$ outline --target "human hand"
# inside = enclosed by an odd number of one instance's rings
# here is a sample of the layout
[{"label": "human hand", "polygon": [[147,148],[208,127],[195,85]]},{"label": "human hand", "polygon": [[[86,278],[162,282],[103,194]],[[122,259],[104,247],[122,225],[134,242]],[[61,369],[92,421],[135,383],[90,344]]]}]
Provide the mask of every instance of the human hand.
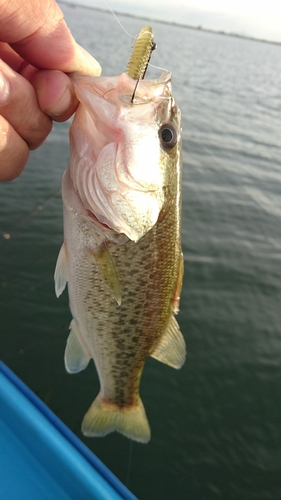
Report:
[{"label": "human hand", "polygon": [[65,121],[74,113],[78,104],[70,78],[66,73],[77,71],[88,74],[99,75],[101,71],[99,64],[81,47],[74,40],[63,18],[63,14],[54,0],[0,0],[0,181],[13,179],[19,175],[27,162],[29,151],[40,146],[52,129],[52,120],[59,121]]}]

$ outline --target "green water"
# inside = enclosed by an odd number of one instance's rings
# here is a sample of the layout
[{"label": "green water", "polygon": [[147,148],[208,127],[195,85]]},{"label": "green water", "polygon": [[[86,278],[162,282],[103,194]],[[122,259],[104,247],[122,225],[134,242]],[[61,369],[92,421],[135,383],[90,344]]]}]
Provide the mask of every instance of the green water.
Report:
[{"label": "green water", "polygon": [[[152,441],[146,445],[133,444],[130,462],[130,441],[115,433],[101,439],[86,439],[80,433],[81,419],[99,390],[93,363],[81,374],[69,375],[65,372],[63,358],[70,317],[66,292],[58,301],[54,293],[53,273],[62,238],[62,210],[59,190],[62,174],[68,162],[68,124],[56,125],[50,137],[38,151],[33,152],[24,174],[13,183],[0,185],[0,357],[104,462],[124,483],[129,474],[129,487],[141,499],[186,500],[238,499],[279,500],[281,487],[281,319],[280,315],[281,283],[281,150],[280,146],[281,128],[281,47],[170,26],[153,22],[158,49],[153,56],[153,63],[172,70],[174,91],[183,113],[183,247],[185,259],[185,276],[179,320],[187,345],[187,361],[179,372],[151,359],[147,360],[142,379],[141,394],[152,430]],[[63,6],[65,14],[78,41],[94,54],[104,67],[104,74],[117,74],[125,69],[132,46],[110,14],[87,9]],[[147,21],[120,17],[127,30],[135,34]]]}]

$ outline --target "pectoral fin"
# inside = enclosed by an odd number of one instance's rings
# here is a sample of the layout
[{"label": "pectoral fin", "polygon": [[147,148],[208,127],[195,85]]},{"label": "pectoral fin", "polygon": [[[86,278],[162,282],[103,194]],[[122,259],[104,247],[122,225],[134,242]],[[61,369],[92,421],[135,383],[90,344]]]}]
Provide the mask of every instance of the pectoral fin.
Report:
[{"label": "pectoral fin", "polygon": [[63,291],[65,287],[68,280],[68,264],[67,259],[66,248],[65,243],[63,243],[60,250],[57,261],[54,275],[55,285],[55,292],[57,297],[59,297]]},{"label": "pectoral fin", "polygon": [[179,326],[176,320],[172,314],[166,330],[155,349],[150,355],[154,358],[170,366],[178,369],[181,368],[185,360],[186,352],[185,342],[182,334],[180,331]]},{"label": "pectoral fin", "polygon": [[109,250],[106,244],[104,244],[99,252],[94,254],[94,257],[100,272],[100,274],[104,282],[111,292],[118,305],[121,305],[121,289],[116,267]]},{"label": "pectoral fin", "polygon": [[90,357],[81,343],[79,339],[79,333],[77,325],[74,319],[70,325],[71,330],[67,341],[64,358],[65,362],[65,367],[68,373],[77,373],[86,368],[89,362]]}]

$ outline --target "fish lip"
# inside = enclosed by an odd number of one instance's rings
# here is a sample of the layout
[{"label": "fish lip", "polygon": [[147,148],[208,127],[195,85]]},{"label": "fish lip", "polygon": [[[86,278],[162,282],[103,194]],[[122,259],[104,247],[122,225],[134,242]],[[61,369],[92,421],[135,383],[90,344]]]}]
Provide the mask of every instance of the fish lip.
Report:
[{"label": "fish lip", "polygon": [[[138,84],[138,90],[135,103],[131,103],[132,93],[135,89],[136,84],[136,80],[130,77],[126,72],[112,77],[112,80],[116,80],[116,86],[121,78],[125,79],[126,84],[118,94],[118,99],[124,103],[127,101],[127,105],[130,107],[136,104],[145,104],[151,100],[151,99],[141,93],[148,89],[160,87],[163,85],[166,86],[164,94],[159,93],[157,98],[166,98],[172,94],[170,86],[172,79],[172,74],[170,70],[165,70],[156,78],[140,80]],[[105,93],[101,92],[100,87],[100,83],[104,79],[109,78],[105,76],[97,76],[87,75],[77,72],[72,72],[70,75],[74,88],[76,94],[79,101],[82,102],[80,99],[80,91],[81,83],[87,82],[87,85],[91,88],[91,92],[95,93],[98,97],[105,97],[105,94],[109,94],[112,89],[113,91],[116,87],[112,84],[112,88],[107,89]],[[139,93],[140,90],[141,96]]]},{"label": "fish lip", "polygon": [[[78,71],[74,71],[74,72],[69,73],[69,75],[72,81],[78,84],[79,84],[79,80],[83,80],[94,81],[94,80],[98,81],[104,78],[109,78],[106,76],[102,76],[104,75],[99,76],[87,75],[82,73]],[[169,70],[164,70],[158,77],[150,79],[146,78],[142,80],[140,80],[140,84],[142,82],[149,82],[149,83],[154,85],[160,83],[165,83],[171,80],[172,74],[173,73]],[[132,82],[136,83],[136,81],[127,74],[126,75]],[[115,78],[118,79],[120,76],[120,74],[117,75],[109,77],[113,79]]]}]

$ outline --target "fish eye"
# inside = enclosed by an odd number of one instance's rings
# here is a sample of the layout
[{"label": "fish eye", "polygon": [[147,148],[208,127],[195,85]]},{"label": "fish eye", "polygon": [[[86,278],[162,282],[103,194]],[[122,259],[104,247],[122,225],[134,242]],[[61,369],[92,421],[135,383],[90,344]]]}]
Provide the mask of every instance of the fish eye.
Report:
[{"label": "fish eye", "polygon": [[177,141],[177,134],[178,136],[175,126],[171,123],[165,123],[160,127],[159,134],[162,145],[165,149],[169,149],[174,147],[176,145]]}]

